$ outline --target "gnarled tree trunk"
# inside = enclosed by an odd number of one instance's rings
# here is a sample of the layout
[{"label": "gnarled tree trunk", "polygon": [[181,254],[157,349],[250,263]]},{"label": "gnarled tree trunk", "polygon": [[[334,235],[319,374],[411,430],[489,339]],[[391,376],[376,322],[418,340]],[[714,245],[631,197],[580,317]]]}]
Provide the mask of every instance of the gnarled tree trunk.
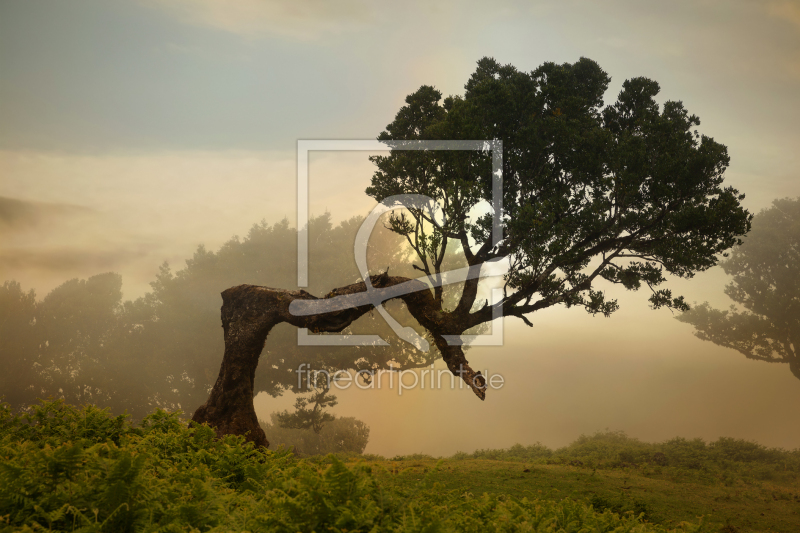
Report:
[{"label": "gnarled tree trunk", "polygon": [[[268,335],[275,325],[284,322],[316,332],[340,332],[358,318],[373,308],[372,303],[317,315],[299,316],[290,313],[289,306],[294,300],[321,300],[304,291],[291,291],[251,285],[241,285],[222,292],[223,304],[221,310],[225,344],[225,351],[219,375],[206,403],[197,409],[191,419],[195,422],[208,424],[214,428],[218,437],[230,434],[241,435],[258,446],[268,447],[269,443],[259,424],[253,405],[254,379],[258,361]],[[412,315],[433,334],[436,343],[449,369],[464,380],[481,400],[485,398],[485,380],[481,374],[471,369],[460,346],[448,346],[442,335],[461,334],[453,323],[438,323],[435,318],[439,312],[426,284],[401,277],[391,277],[386,273],[370,277],[374,289],[385,289],[401,284],[412,284],[415,292],[399,294],[391,297],[403,299]],[[324,299],[367,292],[364,281],[331,291]]]}]

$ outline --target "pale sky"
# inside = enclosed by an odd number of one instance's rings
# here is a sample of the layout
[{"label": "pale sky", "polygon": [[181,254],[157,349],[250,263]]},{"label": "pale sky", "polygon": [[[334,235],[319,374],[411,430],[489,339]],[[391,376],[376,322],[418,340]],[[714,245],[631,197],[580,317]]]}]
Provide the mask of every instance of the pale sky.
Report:
[{"label": "pale sky", "polygon": [[[254,222],[295,218],[295,153],[297,139],[373,139],[391,121],[406,95],[426,83],[448,94],[460,94],[478,59],[486,55],[529,71],[546,61],[574,62],[584,55],[598,62],[613,79],[606,101],[613,101],[624,79],[644,75],[661,83],[661,100],[680,100],[702,120],[701,131],[728,146],[732,158],[726,181],[746,194],[745,206],[756,212],[778,197],[800,197],[800,1],[719,1],[425,2],[190,0],[0,0],[0,198],[27,202],[26,217],[0,217],[0,282],[13,278],[42,296],[66,279],[113,270],[123,274],[125,298],[142,296],[164,259],[178,269],[200,243],[213,250],[234,235],[244,235]],[[480,403],[467,391],[415,391],[401,397],[385,391],[343,393],[337,414],[361,418],[372,427],[371,453],[448,453],[538,441],[555,447],[605,427],[646,439],[733,436],[789,448],[800,447],[800,384],[784,366],[747,361],[743,356],[698,340],[666,311],[649,311],[645,295],[619,295],[623,309],[611,319],[591,318],[579,310],[547,310],[532,317],[534,329],[507,320],[505,346],[472,351],[476,366],[506,375],[506,386]],[[316,154],[311,161],[311,213],[330,212],[336,221],[367,212],[373,205],[363,192],[372,174],[365,154]],[[689,299],[725,306],[724,275],[716,268],[690,282],[673,283]],[[258,398],[257,407],[264,417],[293,400]],[[477,420],[486,427],[475,433],[456,423],[459,416]]]}]

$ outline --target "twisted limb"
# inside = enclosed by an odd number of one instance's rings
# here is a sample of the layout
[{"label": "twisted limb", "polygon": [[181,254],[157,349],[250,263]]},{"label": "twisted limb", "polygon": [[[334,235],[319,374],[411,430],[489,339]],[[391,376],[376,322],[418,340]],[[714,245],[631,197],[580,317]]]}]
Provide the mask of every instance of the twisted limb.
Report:
[{"label": "twisted limb", "polygon": [[[369,303],[314,315],[300,316],[291,313],[289,307],[295,300],[324,300],[341,296],[365,293],[367,289],[364,281],[336,289],[323,298],[318,298],[303,290],[293,291],[250,285],[242,285],[225,290],[222,294],[223,302],[221,314],[225,345],[224,355],[218,377],[206,402],[195,411],[192,420],[198,423],[207,423],[214,428],[218,437],[230,434],[241,435],[258,446],[269,447],[269,442],[259,424],[253,404],[255,371],[267,337],[274,326],[284,322],[316,332],[340,332],[374,307]],[[471,369],[460,346],[448,346],[441,335],[462,333],[452,329],[454,325],[435,318],[442,315],[426,285],[421,282],[402,277],[392,277],[385,273],[370,277],[373,288],[384,289],[402,284],[411,285],[414,292],[404,292],[391,297],[403,299],[412,315],[434,335],[435,341],[450,371],[463,379],[482,401],[485,397],[485,380],[481,374]]]}]

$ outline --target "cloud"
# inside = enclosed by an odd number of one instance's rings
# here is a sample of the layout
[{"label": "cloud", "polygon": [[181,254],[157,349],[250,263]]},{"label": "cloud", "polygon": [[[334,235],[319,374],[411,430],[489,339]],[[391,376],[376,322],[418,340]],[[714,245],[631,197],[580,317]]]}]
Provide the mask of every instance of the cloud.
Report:
[{"label": "cloud", "polygon": [[[5,178],[0,184],[0,282],[13,279],[44,294],[68,278],[85,278],[111,269],[123,275],[125,298],[133,298],[145,293],[163,261],[167,260],[177,271],[201,244],[214,251],[236,234],[245,235],[252,225],[264,219],[270,225],[287,217],[294,226],[296,219],[296,157],[295,153],[234,151],[228,152],[196,151],[94,156],[38,152],[0,151],[0,174]],[[313,217],[329,210],[336,221],[368,213],[375,201],[364,194],[374,168],[363,152],[319,153],[310,156],[310,212]]]},{"label": "cloud", "polygon": [[88,215],[92,213],[91,209],[77,205],[29,201],[0,196],[0,232],[39,227],[48,224],[52,224],[69,217]]},{"label": "cloud", "polygon": [[214,28],[248,37],[258,37],[266,35],[276,35],[298,40],[313,40],[326,36],[344,33],[363,26],[371,20],[374,15],[372,4],[363,0],[347,0],[339,2],[329,2],[322,0],[308,0],[301,2],[290,0],[141,0],[144,4],[157,8],[189,24]]},{"label": "cloud", "polygon": [[4,248],[0,253],[0,271],[5,270],[26,269],[38,271],[42,274],[57,274],[61,278],[65,279],[74,272],[78,272],[80,276],[87,277],[99,272],[116,270],[133,260],[146,256],[147,252],[143,250],[132,250],[124,248],[112,249],[76,248],[63,247],[33,248]]}]

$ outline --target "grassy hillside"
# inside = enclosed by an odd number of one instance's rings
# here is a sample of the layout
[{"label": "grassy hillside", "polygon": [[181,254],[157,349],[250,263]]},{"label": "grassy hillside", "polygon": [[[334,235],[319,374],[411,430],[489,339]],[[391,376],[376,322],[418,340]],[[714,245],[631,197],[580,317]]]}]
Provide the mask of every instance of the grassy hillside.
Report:
[{"label": "grassy hillside", "polygon": [[[384,467],[382,481],[393,487],[398,486],[411,490],[423,475],[445,488],[475,494],[481,493],[553,500],[567,498],[592,504],[594,509],[641,515],[648,522],[671,528],[685,521],[697,522],[701,516],[708,531],[735,532],[766,531],[792,533],[800,532],[800,453],[766,449],[749,442],[724,439],[706,446],[702,441],[675,440],[662,444],[645,444],[616,433],[606,433],[580,439],[568,447],[554,452],[540,446],[525,447],[519,446],[506,450],[480,451],[470,455],[460,454],[443,461],[420,455],[379,461]],[[649,451],[650,455],[632,456],[636,450]]]},{"label": "grassy hillside", "polygon": [[[21,418],[0,407],[0,531],[319,531],[349,532],[358,531],[470,531],[613,532],[720,531],[726,515],[733,517],[727,531],[799,531],[795,453],[773,451],[774,457],[785,458],[782,471],[774,461],[730,468],[723,480],[707,467],[689,468],[680,465],[624,462],[617,456],[615,465],[596,452],[591,465],[587,454],[575,454],[570,465],[563,450],[552,452],[540,446],[474,454],[439,460],[419,455],[393,459],[326,456],[300,460],[285,452],[257,451],[237,437],[217,441],[208,427],[187,428],[177,415],[157,411],[137,427],[90,406],[77,408],[58,402],[43,402]],[[584,450],[610,440],[602,435],[584,439]],[[613,434],[623,448],[629,439]]]}]

